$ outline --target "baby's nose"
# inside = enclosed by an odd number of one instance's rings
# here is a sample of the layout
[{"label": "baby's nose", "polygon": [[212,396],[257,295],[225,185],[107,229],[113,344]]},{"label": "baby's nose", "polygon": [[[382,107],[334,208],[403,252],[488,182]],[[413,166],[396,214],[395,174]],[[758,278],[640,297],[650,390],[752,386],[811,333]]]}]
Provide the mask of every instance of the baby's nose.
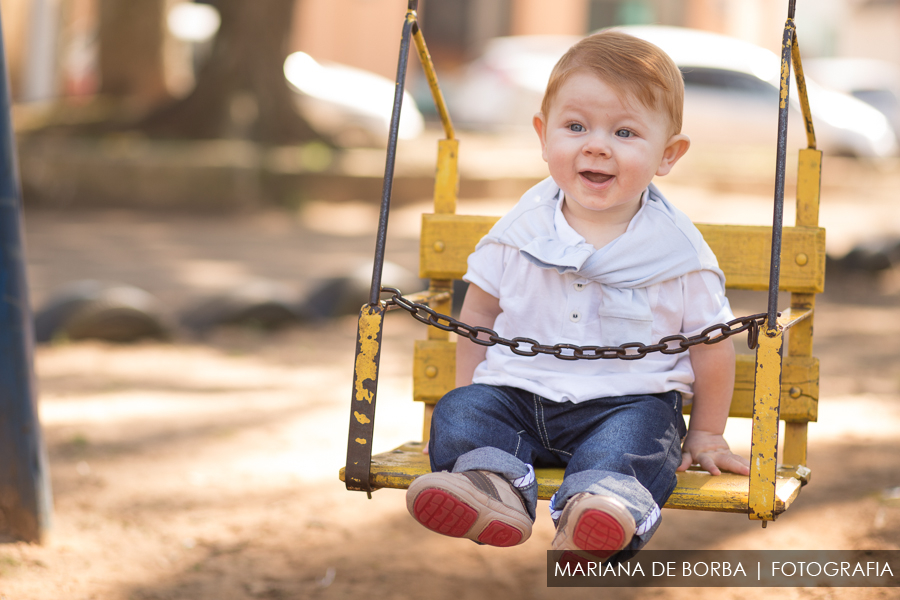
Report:
[{"label": "baby's nose", "polygon": [[610,152],[610,146],[605,136],[597,135],[593,135],[586,138],[582,151],[584,154],[593,156],[600,155],[608,155]]}]

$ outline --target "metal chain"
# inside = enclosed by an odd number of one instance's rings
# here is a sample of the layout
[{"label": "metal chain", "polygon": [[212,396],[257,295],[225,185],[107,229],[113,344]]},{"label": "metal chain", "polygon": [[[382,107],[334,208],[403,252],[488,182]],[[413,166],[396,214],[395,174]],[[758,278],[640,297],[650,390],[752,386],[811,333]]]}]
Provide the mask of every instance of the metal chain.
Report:
[{"label": "metal chain", "polygon": [[[586,360],[607,359],[638,360],[651,353],[678,354],[700,344],[715,344],[743,332],[748,331],[748,345],[750,349],[756,348],[761,324],[767,320],[766,312],[738,318],[725,323],[713,325],[703,330],[700,334],[690,337],[678,334],[664,337],[657,344],[648,345],[638,342],[625,343],[619,346],[580,346],[569,344],[544,345],[530,338],[516,337],[510,339],[502,338],[491,328],[468,325],[449,316],[437,312],[425,305],[409,300],[396,288],[382,287],[380,291],[391,294],[391,299],[384,301],[386,306],[396,306],[408,312],[417,320],[423,323],[464,337],[479,345],[486,346],[500,345],[508,347],[514,354],[522,356],[551,355],[562,360]],[[478,338],[481,333],[487,338]],[[720,334],[711,338],[716,331]]]}]

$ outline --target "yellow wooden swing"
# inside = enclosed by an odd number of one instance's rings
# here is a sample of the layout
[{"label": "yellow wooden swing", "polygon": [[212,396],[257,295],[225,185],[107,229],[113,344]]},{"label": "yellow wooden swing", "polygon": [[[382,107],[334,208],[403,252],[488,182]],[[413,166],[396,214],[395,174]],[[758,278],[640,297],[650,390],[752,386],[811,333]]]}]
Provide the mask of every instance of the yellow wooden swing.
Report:
[{"label": "yellow wooden swing", "polygon": [[[375,265],[369,301],[360,312],[350,417],[347,462],[340,475],[349,490],[372,492],[380,488],[407,488],[415,478],[431,471],[423,450],[428,438],[433,405],[455,385],[455,345],[448,332],[467,333],[472,330],[450,318],[453,281],[465,274],[467,257],[498,218],[456,214],[458,143],[417,18],[417,0],[410,0],[403,28],[393,117],[387,155]],[[694,469],[678,474],[678,485],[665,507],[743,513],[765,525],[789,507],[811,476],[807,465],[807,425],[817,418],[819,363],[812,355],[814,296],[824,290],[825,231],[818,226],[819,198],[822,153],[817,149],[794,25],[794,0],[791,0],[783,37],[774,220],[773,227],[696,224],[718,259],[730,289],[768,290],[768,312],[737,320],[717,329],[726,333],[748,330],[758,341],[756,356],[738,355],[730,417],[752,418],[751,472],[749,477],[726,473],[716,476]],[[429,290],[404,297],[380,284],[402,95],[411,39],[415,44],[447,137],[439,141],[433,214],[423,214],[420,247],[420,277],[430,280]],[[415,340],[413,372],[413,400],[426,403],[422,441],[410,442],[387,453],[371,456],[381,337],[385,311],[405,307],[416,319],[430,324],[426,340]],[[807,133],[808,147],[799,151],[795,227],[782,227],[789,81],[792,62]],[[536,469],[540,499],[549,499],[562,481],[563,469]],[[791,293],[790,308],[777,313],[778,289]],[[778,457],[779,419],[785,422],[783,456]],[[627,344],[631,349],[604,349],[620,358],[643,344]],[[394,295],[388,301],[380,299],[386,290]],[[784,341],[786,330],[791,329],[785,354]]]}]

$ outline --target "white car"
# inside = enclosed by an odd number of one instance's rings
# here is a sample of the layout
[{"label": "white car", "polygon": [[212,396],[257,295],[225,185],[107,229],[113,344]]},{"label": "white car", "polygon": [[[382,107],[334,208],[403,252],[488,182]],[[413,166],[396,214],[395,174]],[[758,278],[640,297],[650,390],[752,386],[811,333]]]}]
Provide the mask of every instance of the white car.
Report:
[{"label": "white car", "polygon": [[895,63],[885,60],[857,58],[819,58],[804,62],[804,70],[822,84],[834,89],[851,95],[874,107],[885,115],[894,128],[895,134],[900,135],[900,67]]},{"label": "white car", "polygon": [[455,123],[464,128],[495,132],[514,130],[531,130],[532,118],[540,109],[541,102],[552,68],[566,50],[581,38],[577,36],[547,35],[529,35],[494,38],[488,43],[484,52],[480,57],[468,65],[460,83],[446,91],[448,106]]},{"label": "white car", "polygon": [[[768,50],[738,39],[698,30],[661,26],[624,26],[617,29],[653,43],[668,53],[683,72],[685,80],[684,131],[695,145],[719,146],[724,145],[774,147],[777,138],[778,96],[780,57]],[[496,38],[489,45],[485,53],[471,65],[463,84],[452,98],[460,127],[498,130],[530,127],[532,115],[537,112],[552,65],[578,37],[540,36]],[[819,148],[828,153],[874,158],[896,155],[899,143],[888,121],[879,111],[849,95],[821,87],[807,77],[808,92]],[[793,148],[807,146],[792,73],[791,110],[789,121],[789,146]]]},{"label": "white car", "polygon": [[[320,63],[304,52],[295,52],[288,56],[284,64],[284,71],[287,81],[296,92],[299,108],[314,129],[343,146],[384,146],[387,140],[393,105],[395,82],[371,72],[335,63]],[[398,135],[400,139],[411,139],[417,137],[424,129],[424,119],[413,98],[408,92],[404,92]]]}]

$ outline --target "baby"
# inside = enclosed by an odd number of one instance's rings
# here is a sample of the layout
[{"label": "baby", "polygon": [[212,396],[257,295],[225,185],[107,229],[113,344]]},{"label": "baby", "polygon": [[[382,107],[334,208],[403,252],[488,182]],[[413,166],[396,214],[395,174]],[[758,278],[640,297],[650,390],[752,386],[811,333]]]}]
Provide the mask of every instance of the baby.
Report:
[{"label": "baby", "polygon": [[[471,325],[489,327],[505,338],[530,338],[545,344],[617,346],[630,341],[651,344],[670,334],[695,335],[710,325],[733,319],[716,258],[690,220],[667,201],[650,180],[667,174],[690,147],[689,138],[681,133],[683,82],[676,64],[656,46],[618,31],[605,31],[578,42],[556,64],[534,123],[551,177],[533,187],[475,248],[464,279],[470,283],[459,319]],[[549,505],[557,530],[552,548],[625,559],[645,545],[660,524],[660,510],[676,486],[676,472],[695,464],[716,475],[725,470],[748,475],[749,462],[732,453],[722,435],[733,391],[735,359],[731,342],[696,346],[681,354],[652,353],[639,360],[561,360],[550,355],[522,356],[499,344],[485,348],[461,337],[457,345],[456,388],[436,403],[428,448],[433,472],[416,479],[407,492],[407,505],[412,516],[431,531],[495,546],[515,546],[530,537],[538,498],[533,466],[565,467],[565,478]],[[689,430],[682,416],[682,401],[693,403]]]}]

